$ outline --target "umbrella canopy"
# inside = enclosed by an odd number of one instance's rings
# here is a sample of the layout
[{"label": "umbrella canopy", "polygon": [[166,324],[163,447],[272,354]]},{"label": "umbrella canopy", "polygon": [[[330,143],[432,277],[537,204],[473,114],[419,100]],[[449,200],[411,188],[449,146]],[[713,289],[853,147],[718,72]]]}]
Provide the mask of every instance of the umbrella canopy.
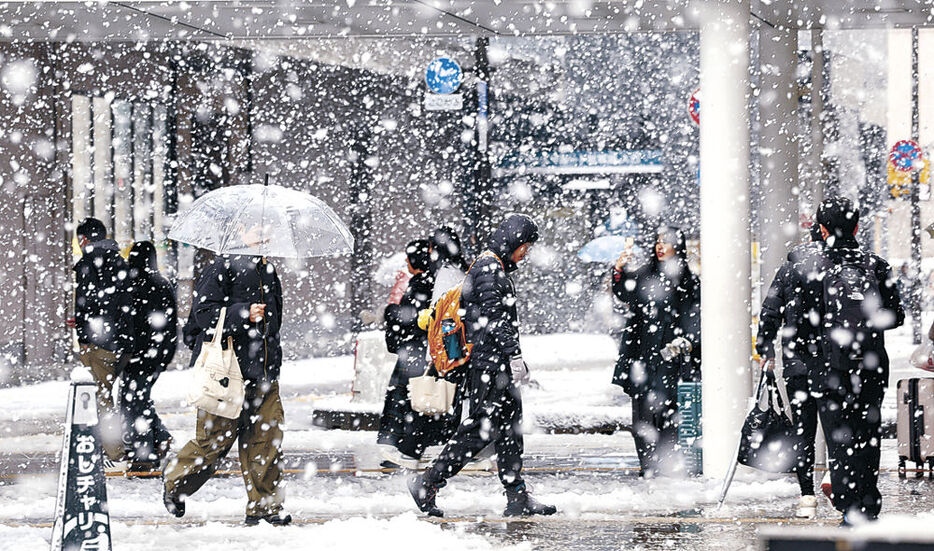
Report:
[{"label": "umbrella canopy", "polygon": [[632,238],[615,235],[606,235],[592,240],[585,245],[578,253],[578,257],[587,262],[594,262],[607,263],[614,262],[623,252],[627,247],[627,241]]},{"label": "umbrella canopy", "polygon": [[354,242],[351,233],[329,206],[309,194],[275,185],[237,185],[214,190],[201,197],[179,216],[169,232],[170,239],[207,249],[219,254],[254,255],[288,258],[300,258],[333,255],[352,252]]}]

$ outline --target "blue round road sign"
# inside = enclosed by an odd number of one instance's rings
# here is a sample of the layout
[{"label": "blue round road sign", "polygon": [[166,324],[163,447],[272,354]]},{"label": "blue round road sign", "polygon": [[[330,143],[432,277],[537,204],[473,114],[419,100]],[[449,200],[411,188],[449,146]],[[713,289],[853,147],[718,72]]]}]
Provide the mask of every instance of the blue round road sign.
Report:
[{"label": "blue round road sign", "polygon": [[456,91],[462,82],[463,74],[461,69],[457,62],[450,58],[442,57],[434,60],[428,65],[425,75],[425,79],[429,90],[437,94],[450,94]]}]

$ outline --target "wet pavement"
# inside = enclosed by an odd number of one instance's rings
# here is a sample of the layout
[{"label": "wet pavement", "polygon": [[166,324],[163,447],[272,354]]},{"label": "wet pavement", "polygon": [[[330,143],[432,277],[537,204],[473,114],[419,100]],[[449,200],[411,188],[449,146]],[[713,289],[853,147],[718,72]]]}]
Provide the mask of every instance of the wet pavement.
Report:
[{"label": "wet pavement", "polygon": [[[527,456],[529,485],[555,497],[564,492],[596,492],[586,511],[563,510],[554,517],[527,519],[506,519],[484,507],[456,505],[450,519],[422,521],[437,523],[443,528],[478,535],[497,545],[527,544],[531,549],[547,551],[641,549],[743,550],[756,548],[759,529],[780,527],[813,529],[815,534],[837,526],[839,518],[822,496],[818,519],[811,521],[788,519],[796,501],[789,476],[783,496],[747,498],[732,495],[723,511],[717,511],[712,493],[684,490],[696,500],[689,507],[677,508],[677,500],[661,509],[636,505],[625,507],[609,498],[605,507],[599,502],[618,488],[655,493],[660,503],[672,498],[664,492],[677,492],[677,481],[654,489],[635,475],[636,460],[633,454],[624,450],[616,453],[560,455],[546,447]],[[295,450],[287,454],[287,477],[297,486],[294,494],[348,492],[351,499],[362,499],[370,492],[392,493],[404,511],[408,505],[399,494],[406,474],[366,467],[370,459],[345,451],[327,453]],[[884,498],[884,515],[925,513],[934,507],[934,481],[924,478],[899,479],[893,467],[894,441],[886,440],[880,485]],[[162,525],[194,530],[208,522],[239,524],[239,517],[222,515],[176,520],[165,516],[142,513],[118,503],[112,521],[129,525]],[[0,466],[4,473],[17,475],[0,481],[0,489],[30,484],[27,480],[38,477],[54,481],[55,457],[45,456],[38,462],[24,461],[18,473],[11,473],[8,456]],[[454,481],[460,491],[480,492],[498,508],[503,498],[496,496],[498,483],[491,473],[467,472]],[[319,524],[333,519],[360,516],[389,518],[402,513],[389,509],[382,512],[373,510],[323,514],[318,510],[297,511],[297,524]],[[159,480],[110,479],[108,485],[114,500],[127,495],[158,495]],[[27,515],[17,518],[0,518],[0,525],[46,527],[49,518]],[[223,489],[223,495],[240,496],[240,481],[212,483]],[[439,504],[458,497],[447,495],[439,495]],[[227,463],[228,476],[235,472],[236,463]],[[316,465],[315,474],[309,479],[309,465]],[[748,477],[737,485],[750,486]],[[650,506],[654,498],[650,496],[644,500]],[[684,485],[698,485],[697,478]],[[480,507],[476,514],[464,513]]]}]

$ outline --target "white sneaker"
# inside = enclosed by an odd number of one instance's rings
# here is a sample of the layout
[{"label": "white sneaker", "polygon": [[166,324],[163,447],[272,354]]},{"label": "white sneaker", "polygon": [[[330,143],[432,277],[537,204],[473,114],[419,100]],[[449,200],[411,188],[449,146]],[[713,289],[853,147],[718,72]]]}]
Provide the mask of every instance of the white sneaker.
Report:
[{"label": "white sneaker", "polygon": [[378,446],[381,457],[385,460],[408,469],[415,470],[418,468],[418,459],[402,454],[398,449],[391,445],[379,444]]},{"label": "white sneaker", "polygon": [[795,517],[805,519],[812,519],[816,518],[817,510],[817,500],[816,496],[810,495],[805,495],[800,497],[798,505],[796,510]]},{"label": "white sneaker", "polygon": [[114,475],[125,475],[129,466],[129,462],[124,460],[116,461],[111,460],[105,457],[103,460],[103,465],[105,474]]}]

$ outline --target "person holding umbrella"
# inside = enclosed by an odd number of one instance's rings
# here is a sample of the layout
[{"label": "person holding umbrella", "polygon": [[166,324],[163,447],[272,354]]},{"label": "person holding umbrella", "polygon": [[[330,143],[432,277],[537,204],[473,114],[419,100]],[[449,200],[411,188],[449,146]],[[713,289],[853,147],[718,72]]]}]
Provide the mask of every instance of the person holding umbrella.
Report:
[{"label": "person holding umbrella", "polygon": [[278,380],[282,361],[280,334],[283,318],[282,286],[274,265],[268,257],[299,258],[342,253],[352,250],[353,239],[333,211],[317,199],[301,192],[267,184],[234,186],[214,191],[200,198],[177,220],[170,233],[170,238],[216,252],[219,256],[202,273],[196,283],[192,306],[198,327],[205,328],[204,342],[211,340],[222,309],[226,312],[221,330],[223,341],[232,338],[234,351],[245,385],[245,397],[240,415],[233,420],[198,409],[196,435],[166,467],[164,477],[164,505],[171,514],[180,517],[185,514],[185,500],[207,482],[235,442],[239,441],[240,463],[248,496],[245,523],[254,526],[262,521],[278,526],[290,524],[291,516],[282,514],[281,468],[284,413],[280,397]]},{"label": "person holding umbrella", "polygon": [[631,254],[627,249],[615,263],[612,279],[613,292],[618,299],[629,306],[629,314],[624,331],[613,379],[632,398],[633,430],[642,476],[653,476],[661,471],[674,472],[676,463],[675,448],[677,441],[677,386],[679,382],[700,380],[700,281],[688,268],[684,235],[677,227],[662,227],[658,232],[654,253],[647,264],[634,270],[627,270]]},{"label": "person holding umbrella", "polygon": [[[204,338],[211,339],[222,308],[226,308],[222,337],[233,337],[234,349],[245,383],[245,397],[243,409],[238,419],[230,419],[198,410],[196,435],[169,464],[165,474],[165,505],[169,512],[180,517],[185,513],[184,497],[194,493],[213,475],[218,461],[226,456],[235,441],[239,440],[240,461],[249,499],[245,523],[251,525],[263,520],[274,525],[287,525],[291,520],[290,515],[280,516],[282,501],[279,490],[283,415],[278,382],[282,358],[279,336],[282,319],[282,287],[274,265],[265,257],[240,255],[220,256],[200,274],[194,290],[192,307],[199,327],[207,327]],[[255,227],[243,233],[243,239],[256,245],[259,229]]]}]

